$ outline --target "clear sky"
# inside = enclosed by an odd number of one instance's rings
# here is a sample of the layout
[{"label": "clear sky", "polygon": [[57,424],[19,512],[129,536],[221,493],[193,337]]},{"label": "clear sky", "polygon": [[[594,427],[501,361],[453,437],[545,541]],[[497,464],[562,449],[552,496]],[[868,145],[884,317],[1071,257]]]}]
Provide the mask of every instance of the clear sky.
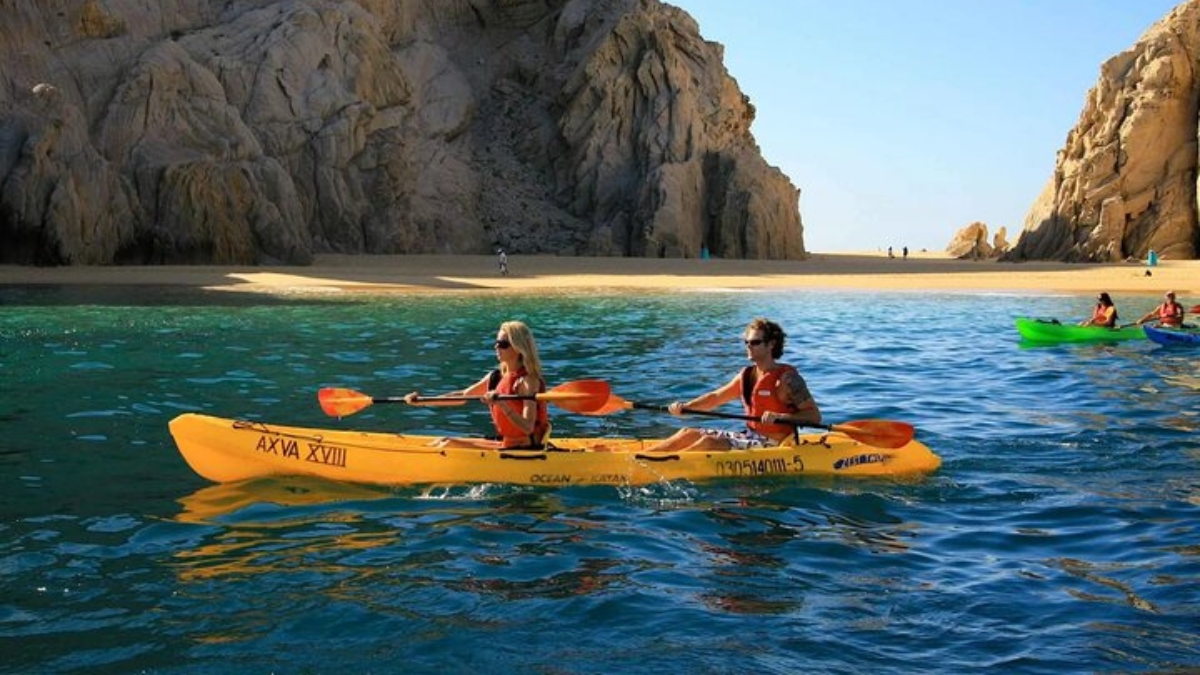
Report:
[{"label": "clear sky", "polygon": [[725,45],[725,65],[757,110],[752,131],[768,163],[780,168],[799,189],[806,247],[811,253],[896,248],[943,250],[957,230],[977,220],[988,224],[989,234],[1006,225],[1010,242],[1015,242],[1028,211],[1053,171],[1056,154],[1076,122],[1104,61],[1133,46],[1141,34],[1182,0],[665,0],[691,13],[705,38]]}]

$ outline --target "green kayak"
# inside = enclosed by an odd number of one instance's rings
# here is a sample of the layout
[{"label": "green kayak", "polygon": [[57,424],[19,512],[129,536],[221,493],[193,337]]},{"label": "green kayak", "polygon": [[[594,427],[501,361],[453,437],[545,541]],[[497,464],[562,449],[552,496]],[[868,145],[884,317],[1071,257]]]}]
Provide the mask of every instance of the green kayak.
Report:
[{"label": "green kayak", "polygon": [[1015,320],[1017,330],[1026,341],[1046,344],[1057,343],[1099,342],[1143,339],[1147,338],[1141,326],[1134,326],[1122,328],[1108,328],[1059,323],[1055,320],[1034,319],[1022,317]]}]

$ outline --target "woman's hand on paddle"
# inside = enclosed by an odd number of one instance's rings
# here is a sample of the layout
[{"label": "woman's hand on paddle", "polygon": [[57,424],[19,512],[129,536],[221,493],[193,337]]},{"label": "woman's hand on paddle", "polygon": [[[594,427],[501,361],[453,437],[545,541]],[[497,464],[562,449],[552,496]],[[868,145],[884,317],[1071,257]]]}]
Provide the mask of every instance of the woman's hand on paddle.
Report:
[{"label": "woman's hand on paddle", "polygon": [[405,395],[402,399],[408,405],[432,407],[462,405],[464,401],[458,400],[454,400],[446,401],[438,400],[438,397],[427,398],[423,398],[418,391],[414,391]]},{"label": "woman's hand on paddle", "polygon": [[668,405],[668,412],[673,415],[679,417],[684,415],[683,409],[685,407],[683,402],[678,401],[674,401]]}]

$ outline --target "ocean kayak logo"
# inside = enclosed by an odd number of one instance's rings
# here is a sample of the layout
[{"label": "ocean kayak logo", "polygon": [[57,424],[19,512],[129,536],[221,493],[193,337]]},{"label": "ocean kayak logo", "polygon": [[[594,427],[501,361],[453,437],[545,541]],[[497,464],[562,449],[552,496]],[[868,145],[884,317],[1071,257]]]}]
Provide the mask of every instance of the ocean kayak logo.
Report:
[{"label": "ocean kayak logo", "polygon": [[842,470],[865,464],[881,464],[885,463],[890,459],[890,455],[878,453],[870,453],[866,454],[862,454],[837,460],[833,465],[834,470]]},{"label": "ocean kayak logo", "polygon": [[[306,443],[308,449],[302,461],[330,466],[346,468],[347,448],[336,446],[328,446],[318,443]],[[297,460],[301,460],[301,449],[299,441],[282,437],[261,435],[256,445],[255,449],[260,452]]]}]

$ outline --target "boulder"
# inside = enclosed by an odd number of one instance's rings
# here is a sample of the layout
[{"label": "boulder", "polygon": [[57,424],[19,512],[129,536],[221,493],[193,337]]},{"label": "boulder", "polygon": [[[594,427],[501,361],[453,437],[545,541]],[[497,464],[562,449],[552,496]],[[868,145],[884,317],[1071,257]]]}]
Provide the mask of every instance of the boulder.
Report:
[{"label": "boulder", "polygon": [[1001,226],[996,232],[993,237],[992,248],[992,255],[999,256],[1007,252],[1010,246],[1007,237],[1007,227]]},{"label": "boulder", "polygon": [[979,259],[991,257],[994,251],[993,246],[988,243],[988,226],[981,222],[974,222],[958,230],[945,249],[950,256],[961,259]]}]

